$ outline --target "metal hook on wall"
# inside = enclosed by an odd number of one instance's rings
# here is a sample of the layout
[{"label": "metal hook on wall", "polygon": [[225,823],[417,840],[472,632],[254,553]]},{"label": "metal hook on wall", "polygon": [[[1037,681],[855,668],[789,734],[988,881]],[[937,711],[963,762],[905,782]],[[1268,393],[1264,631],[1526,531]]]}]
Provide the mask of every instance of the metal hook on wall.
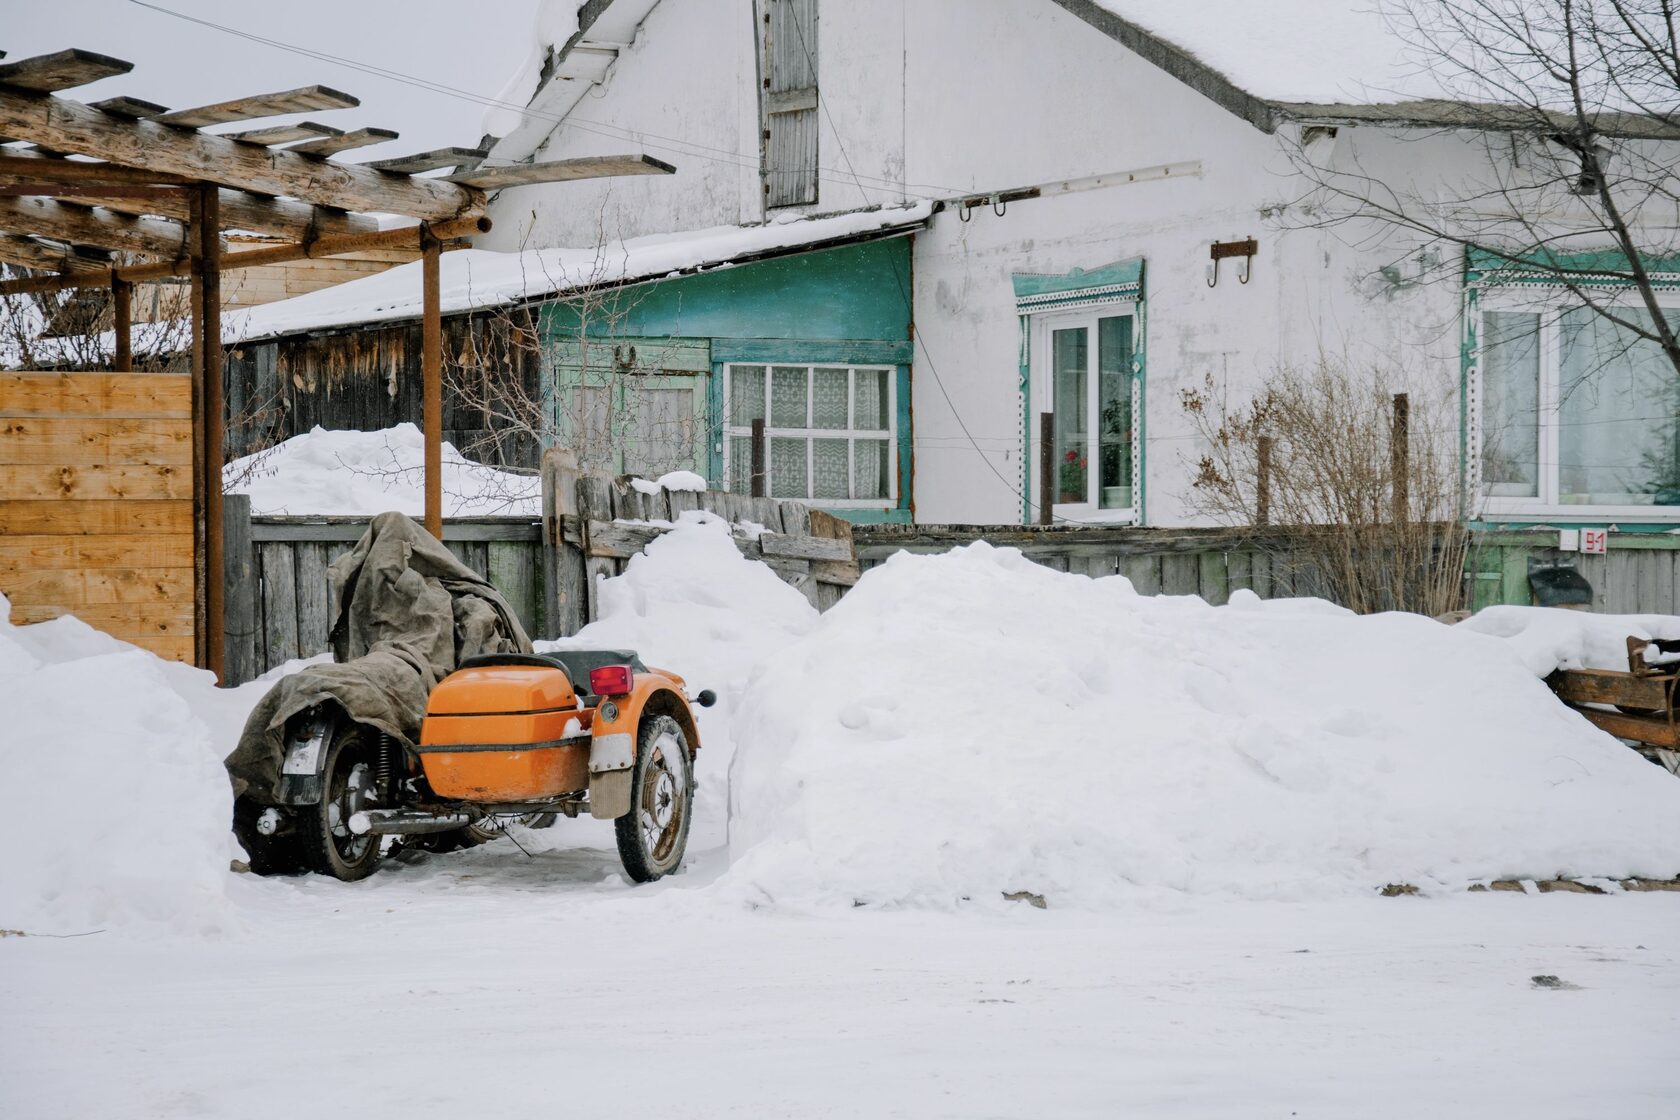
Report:
[{"label": "metal hook on wall", "polygon": [[1228,257],[1243,257],[1238,276],[1239,283],[1246,285],[1250,281],[1252,273],[1252,261],[1257,252],[1258,246],[1256,238],[1249,238],[1241,241],[1213,242],[1210,249],[1210,261],[1206,275],[1208,287],[1216,287],[1218,280],[1219,261]]},{"label": "metal hook on wall", "polygon": [[1007,202],[1001,200],[1001,195],[995,194],[991,196],[991,204],[992,210],[995,216],[1001,217],[1005,215],[1007,207]]},{"label": "metal hook on wall", "polygon": [[960,221],[966,223],[970,221],[972,216],[973,204],[966,201],[958,205],[958,215]]}]

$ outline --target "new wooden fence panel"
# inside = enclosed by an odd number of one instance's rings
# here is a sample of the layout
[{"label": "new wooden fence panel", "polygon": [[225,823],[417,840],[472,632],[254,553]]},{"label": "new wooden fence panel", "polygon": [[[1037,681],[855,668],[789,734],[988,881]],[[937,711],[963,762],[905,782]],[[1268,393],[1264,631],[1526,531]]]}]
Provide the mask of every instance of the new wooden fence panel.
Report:
[{"label": "new wooden fence panel", "polygon": [[0,589],[12,603],[11,620],[28,624],[71,612],[92,625],[169,658],[191,662],[194,654],[194,583],[191,388],[187,375],[159,373],[51,373],[26,371],[0,373]]}]

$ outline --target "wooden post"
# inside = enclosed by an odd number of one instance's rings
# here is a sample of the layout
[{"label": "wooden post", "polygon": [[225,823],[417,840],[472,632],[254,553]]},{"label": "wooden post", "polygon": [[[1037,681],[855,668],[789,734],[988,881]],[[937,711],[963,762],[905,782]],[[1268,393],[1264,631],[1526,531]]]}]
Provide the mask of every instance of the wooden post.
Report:
[{"label": "wooden post", "polygon": [[1038,523],[1042,525],[1052,525],[1056,482],[1054,434],[1054,413],[1046,412],[1040,414],[1039,453],[1039,500]]},{"label": "wooden post", "polygon": [[250,497],[244,494],[226,495],[224,506],[224,545],[225,623],[224,685],[232,687],[249,681],[268,667],[257,664],[257,600],[259,589],[251,538]]},{"label": "wooden post", "polygon": [[761,499],[766,493],[766,454],[765,419],[756,417],[751,424],[751,463],[750,496]]},{"label": "wooden post", "polygon": [[110,288],[113,311],[115,343],[112,370],[122,372],[131,371],[133,367],[131,346],[132,284],[113,275]]},{"label": "wooden post", "polygon": [[422,260],[423,311],[422,348],[424,455],[424,524],[429,533],[441,540],[441,443],[442,425],[440,265],[441,242],[427,234],[423,237]]},{"label": "wooden post", "polygon": [[204,513],[206,590],[205,607],[207,668],[224,684],[225,624],[225,591],[223,519],[223,441],[224,427],[220,265],[221,249],[219,191],[213,184],[201,188],[199,236],[202,280],[202,359],[205,427],[204,474]]},{"label": "wooden post", "polygon": [[1273,436],[1260,436],[1258,443],[1257,466],[1256,525],[1260,527],[1268,527],[1270,519],[1270,479],[1272,460]]},{"label": "wooden post", "polygon": [[1409,519],[1409,399],[1406,393],[1394,394],[1393,401],[1391,444],[1391,460],[1392,518],[1396,525],[1404,524]]},{"label": "wooden post", "polygon": [[191,215],[189,221],[188,250],[192,253],[189,304],[192,340],[191,363],[191,386],[194,552],[194,665],[208,668],[206,611],[207,583],[206,559],[207,539],[205,517],[206,488],[205,453],[206,446],[204,312],[204,292],[203,273],[197,255],[199,233],[204,223],[202,208],[203,192],[193,191],[191,197]]}]

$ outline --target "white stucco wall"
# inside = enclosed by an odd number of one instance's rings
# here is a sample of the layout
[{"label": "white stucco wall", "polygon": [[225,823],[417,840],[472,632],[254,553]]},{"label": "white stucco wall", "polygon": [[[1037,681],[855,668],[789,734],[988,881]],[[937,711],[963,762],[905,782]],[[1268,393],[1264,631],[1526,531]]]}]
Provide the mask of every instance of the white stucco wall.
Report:
[{"label": "white stucco wall", "polygon": [[[1001,218],[982,208],[966,223],[946,209],[915,239],[913,293],[918,345],[912,377],[916,518],[923,522],[1010,522],[1020,520],[1023,446],[1019,376],[1020,332],[1010,277],[1015,272],[1058,273],[1141,256],[1147,263],[1147,441],[1144,456],[1149,525],[1196,523],[1189,478],[1200,451],[1178,395],[1210,376],[1235,405],[1248,397],[1273,369],[1331,359],[1385,371],[1417,398],[1456,416],[1460,304],[1457,257],[1421,259],[1406,236],[1367,227],[1318,228],[1300,209],[1277,209],[1304,192],[1283,151],[1289,137],[1268,135],[1162,72],[1047,0],[828,0],[820,5],[820,197],[811,212],[825,213],[917,197],[952,197],[1166,164],[1200,163],[1200,174],[1015,202]],[[563,184],[506,191],[493,202],[490,247],[565,244],[765,220],[759,175],[755,11],[751,0],[663,0],[605,83],[548,142],[538,159],[637,150],[629,135],[680,169],[674,177]],[[1483,149],[1461,137],[1402,136],[1368,128],[1343,128],[1329,159],[1426,188],[1471,174]],[[1237,283],[1235,261],[1224,262],[1216,289],[1205,281],[1211,242],[1254,236],[1260,241],[1250,284]]]}]

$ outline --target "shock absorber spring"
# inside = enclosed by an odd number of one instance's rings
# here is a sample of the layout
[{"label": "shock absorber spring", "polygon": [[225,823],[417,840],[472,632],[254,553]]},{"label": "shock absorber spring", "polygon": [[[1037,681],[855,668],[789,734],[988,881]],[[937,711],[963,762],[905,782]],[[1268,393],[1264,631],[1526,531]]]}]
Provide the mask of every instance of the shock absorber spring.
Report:
[{"label": "shock absorber spring", "polygon": [[377,795],[382,802],[390,804],[395,802],[395,773],[397,746],[392,736],[381,732],[375,768],[376,788]]}]

